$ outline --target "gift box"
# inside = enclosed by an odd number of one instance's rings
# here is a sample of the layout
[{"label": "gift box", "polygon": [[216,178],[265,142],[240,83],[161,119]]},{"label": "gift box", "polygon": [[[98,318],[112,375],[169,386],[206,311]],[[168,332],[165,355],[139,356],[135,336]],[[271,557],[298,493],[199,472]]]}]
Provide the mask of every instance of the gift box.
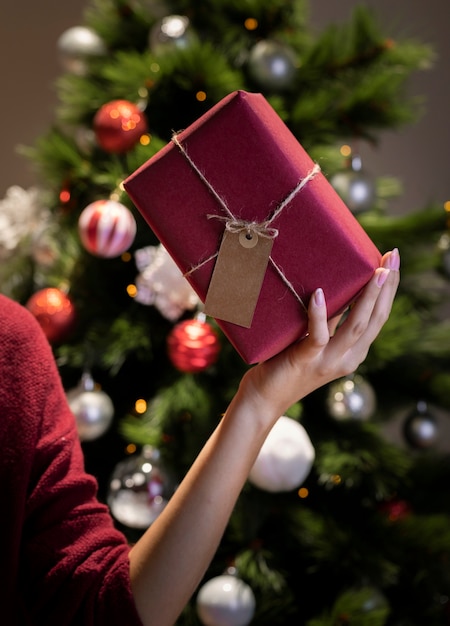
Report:
[{"label": "gift box", "polygon": [[355,299],[379,265],[381,255],[359,223],[280,117],[261,94],[236,91],[227,96],[186,129],[174,135],[171,141],[123,182],[131,199],[205,305],[205,313],[213,317],[243,359],[249,364],[270,358],[307,333],[307,309],[310,296],[316,288],[322,287],[325,293],[329,318],[343,312]]}]

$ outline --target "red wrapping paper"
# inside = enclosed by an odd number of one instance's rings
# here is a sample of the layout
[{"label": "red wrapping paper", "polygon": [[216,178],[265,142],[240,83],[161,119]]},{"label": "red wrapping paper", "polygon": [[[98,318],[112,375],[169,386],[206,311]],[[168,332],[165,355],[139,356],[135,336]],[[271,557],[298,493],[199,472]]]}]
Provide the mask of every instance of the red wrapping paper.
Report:
[{"label": "red wrapping paper", "polygon": [[[274,239],[271,256],[293,289],[288,286],[272,265],[268,263],[250,329],[217,319],[218,324],[243,359],[249,364],[270,358],[304,335],[307,329],[306,309],[312,292],[321,286],[325,293],[329,317],[334,317],[352,303],[378,267],[381,255],[364,230],[322,173],[317,173],[295,196],[271,224],[279,233]],[[262,95],[238,91],[230,94],[176,137],[190,159],[236,218],[260,222],[265,221],[315,165],[295,137]],[[172,141],[127,178],[124,184],[126,191],[157,237],[165,247],[204,303],[216,259],[204,262],[218,252],[224,231],[224,222],[220,219],[209,219],[210,214],[225,217],[220,203],[177,146]]]}]

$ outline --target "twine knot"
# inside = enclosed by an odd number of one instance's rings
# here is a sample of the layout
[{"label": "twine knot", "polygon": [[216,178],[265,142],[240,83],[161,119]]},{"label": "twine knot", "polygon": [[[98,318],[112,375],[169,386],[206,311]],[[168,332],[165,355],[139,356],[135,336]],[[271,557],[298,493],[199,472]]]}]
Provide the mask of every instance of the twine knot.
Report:
[{"label": "twine knot", "polygon": [[269,239],[274,239],[279,235],[279,230],[269,226],[269,222],[267,220],[263,222],[249,221],[241,219],[227,217],[214,214],[207,215],[208,219],[217,219],[224,221],[226,230],[237,235],[243,232],[250,236],[254,234]]}]

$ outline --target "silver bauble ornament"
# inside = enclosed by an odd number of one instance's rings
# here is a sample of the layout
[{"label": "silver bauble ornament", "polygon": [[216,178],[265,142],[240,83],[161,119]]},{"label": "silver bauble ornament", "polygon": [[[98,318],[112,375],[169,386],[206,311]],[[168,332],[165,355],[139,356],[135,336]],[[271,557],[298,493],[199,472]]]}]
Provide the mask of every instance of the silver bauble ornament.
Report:
[{"label": "silver bauble ornament", "polygon": [[256,604],[255,597],[251,588],[237,576],[233,572],[233,567],[226,573],[211,579],[204,584],[200,589],[196,599],[196,606],[198,617],[204,626],[247,626],[253,618]]},{"label": "silver bauble ornament", "polygon": [[370,210],[373,206],[375,198],[375,189],[373,181],[368,175],[363,172],[346,171],[335,174],[330,180],[330,182],[339,195],[343,200],[352,213],[358,213]]},{"label": "silver bauble ornament", "polygon": [[144,446],[141,453],[132,456],[118,463],[110,479],[107,498],[107,502],[114,518],[126,527],[144,530],[150,526],[166,506],[176,487],[174,479],[170,472],[163,464],[158,450],[151,446]]},{"label": "silver bauble ornament", "polygon": [[68,29],[60,35],[57,41],[57,46],[62,66],[67,72],[82,76],[86,74],[87,68],[86,61],[90,58],[104,56],[107,51],[106,45],[98,34],[93,30],[84,26],[75,26]]},{"label": "silver bauble ornament", "polygon": [[376,396],[372,386],[360,375],[354,373],[353,375],[344,377],[330,384],[326,401],[329,414],[338,421],[353,420],[367,421],[374,413],[376,408]]},{"label": "silver bauble ornament", "polygon": [[157,21],[151,29],[149,35],[149,48],[152,53],[158,54],[178,48],[182,49],[190,46],[194,40],[195,36],[188,17],[181,15],[168,15]]},{"label": "silver bauble ornament", "polygon": [[251,49],[248,60],[248,71],[252,79],[262,87],[271,91],[283,90],[291,86],[298,68],[298,64],[296,56],[292,49],[287,46],[271,40],[261,40]]},{"label": "silver bauble ornament", "polygon": [[351,169],[337,173],[330,178],[330,183],[345,203],[352,213],[361,213],[369,210],[373,207],[376,197],[376,188],[373,179],[363,170],[361,160],[359,156],[352,157]]},{"label": "silver bauble ornament", "polygon": [[68,391],[66,395],[70,407],[75,417],[79,436],[81,441],[89,441],[97,439],[105,433],[109,428],[112,422],[114,414],[114,406],[110,397],[103,391],[97,388],[90,374],[84,373],[79,385],[73,389]]},{"label": "silver bauble ornament", "polygon": [[416,407],[405,419],[403,427],[404,435],[407,442],[413,447],[422,450],[431,448],[436,444],[439,434],[436,418],[430,413],[426,401],[419,401]]}]

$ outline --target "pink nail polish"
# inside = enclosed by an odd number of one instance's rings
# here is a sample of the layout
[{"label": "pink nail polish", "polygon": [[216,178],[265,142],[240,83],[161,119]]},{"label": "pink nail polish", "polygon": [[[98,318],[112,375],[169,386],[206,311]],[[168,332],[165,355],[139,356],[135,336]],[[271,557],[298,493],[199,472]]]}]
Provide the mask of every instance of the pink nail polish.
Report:
[{"label": "pink nail polish", "polygon": [[387,278],[388,278],[390,270],[385,268],[381,268],[383,269],[378,270],[377,275],[376,282],[379,287],[380,287],[385,283]]},{"label": "pink nail polish", "polygon": [[397,248],[394,248],[389,256],[388,261],[388,268],[394,270],[399,270],[400,268],[400,257],[399,252]]},{"label": "pink nail polish", "polygon": [[314,294],[314,299],[316,306],[323,306],[325,302],[324,295],[322,288],[317,288]]}]

